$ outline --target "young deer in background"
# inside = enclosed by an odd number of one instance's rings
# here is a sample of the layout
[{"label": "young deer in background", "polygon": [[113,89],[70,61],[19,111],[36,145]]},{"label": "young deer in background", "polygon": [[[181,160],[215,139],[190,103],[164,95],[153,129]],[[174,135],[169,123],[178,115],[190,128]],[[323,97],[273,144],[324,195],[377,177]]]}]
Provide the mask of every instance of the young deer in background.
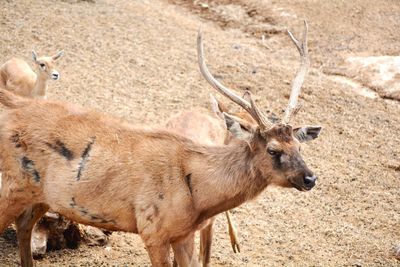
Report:
[{"label": "young deer in background", "polygon": [[[226,126],[223,122],[223,112],[228,113],[228,109],[213,96],[210,93],[210,99],[213,111],[214,111],[214,116],[208,115],[206,111],[194,110],[184,111],[170,118],[166,124],[166,128],[170,131],[188,138],[199,144],[210,145],[228,145],[233,139]],[[214,217],[209,219],[207,223],[204,223],[204,228],[200,230],[200,251],[199,258],[204,266],[209,266],[211,255],[211,248],[213,233],[213,225],[216,217]],[[230,212],[226,210],[225,214],[228,222],[228,229],[232,248],[235,253],[240,251],[236,230],[232,222]],[[239,113],[234,113],[234,114],[254,125],[257,123],[250,117],[246,117],[245,113]],[[174,261],[174,267],[178,264]]]},{"label": "young deer in background", "polygon": [[63,56],[64,52],[60,51],[56,54],[52,56],[46,56],[38,57],[34,50],[32,53],[32,57],[34,62],[37,67],[36,74],[31,68],[26,61],[18,58],[13,58],[4,63],[0,68],[0,87],[22,96],[34,98],[46,98],[47,81],[50,79],[57,80],[60,78],[59,72],[55,68],[55,63],[59,58]]},{"label": "young deer in background", "polygon": [[289,110],[281,123],[272,124],[258,108],[248,91],[250,103],[214,81],[202,61],[201,34],[198,39],[199,56],[202,73],[219,90],[245,109],[258,123],[248,131],[241,129],[238,121],[232,116],[224,114],[228,128],[235,138],[229,145],[211,146],[198,144],[187,138],[162,130],[150,130],[131,126],[104,114],[56,102],[23,98],[0,88],[0,103],[9,108],[0,118],[0,160],[3,177],[0,195],[0,233],[15,220],[22,266],[33,266],[30,245],[31,230],[34,224],[49,208],[74,221],[106,229],[138,233],[143,240],[153,266],[171,266],[169,251],[171,245],[179,266],[199,266],[194,245],[194,234],[213,216],[236,207],[258,195],[270,184],[306,191],[314,187],[316,177],[306,165],[299,153],[300,142],[311,140],[318,136],[321,127],[305,127],[293,129],[288,123],[295,106],[296,99],[293,95],[298,95],[308,64],[305,30],[302,44],[297,44],[304,63],[302,64],[293,87]]}]

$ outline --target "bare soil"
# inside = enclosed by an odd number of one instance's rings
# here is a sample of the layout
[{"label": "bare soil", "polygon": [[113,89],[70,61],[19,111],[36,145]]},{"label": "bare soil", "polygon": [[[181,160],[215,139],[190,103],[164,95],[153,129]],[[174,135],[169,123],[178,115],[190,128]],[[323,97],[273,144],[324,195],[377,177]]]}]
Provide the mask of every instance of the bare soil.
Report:
[{"label": "bare soil", "polygon": [[[391,100],[371,99],[353,93],[347,86],[327,78],[324,69],[334,67],[348,56],[372,56],[399,55],[400,3],[396,0],[313,1],[235,0],[198,1],[162,0],[33,1],[2,1],[0,7],[0,61],[4,62],[12,56],[18,56],[30,60],[30,50],[34,49],[40,54],[52,53],[63,48],[67,54],[60,62],[61,81],[49,83],[48,98],[64,100],[103,111],[137,124],[163,124],[172,114],[188,108],[208,107],[208,94],[213,91],[202,78],[197,66],[195,45],[197,30],[202,24],[207,61],[212,70],[224,84],[242,92],[247,88],[258,96],[258,102],[264,109],[281,115],[289,94],[291,81],[298,65],[298,55],[284,31],[287,26],[298,35],[302,28],[302,20],[307,18],[310,28],[309,39],[312,67],[304,85],[300,101],[303,107],[296,118],[296,124],[321,124],[324,129],[319,139],[301,149],[309,166],[319,174],[318,186],[306,193],[285,189],[269,188],[255,201],[243,205],[234,211],[233,216],[240,231],[241,253],[235,255],[231,249],[224,216],[218,219],[212,254],[213,266],[400,266],[393,253],[400,241],[400,103]],[[43,259],[36,261],[37,266],[150,266],[149,259],[138,235],[126,233],[113,233],[108,247],[82,246],[78,249],[49,252]],[[0,239],[0,266],[16,266],[19,261],[16,244],[11,236],[3,235]]]}]

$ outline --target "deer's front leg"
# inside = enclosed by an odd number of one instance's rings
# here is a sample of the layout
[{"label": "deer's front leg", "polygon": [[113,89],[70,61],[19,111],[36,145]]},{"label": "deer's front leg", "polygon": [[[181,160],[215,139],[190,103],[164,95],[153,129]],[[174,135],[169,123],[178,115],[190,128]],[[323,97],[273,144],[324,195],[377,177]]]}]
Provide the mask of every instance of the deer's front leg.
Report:
[{"label": "deer's front leg", "polygon": [[179,266],[186,267],[186,266],[191,267],[198,267],[199,265],[198,259],[194,248],[194,232],[192,232],[184,238],[171,244],[174,252],[175,259],[177,262]]},{"label": "deer's front leg", "polygon": [[16,221],[17,235],[18,241],[21,260],[21,266],[25,267],[29,267],[33,266],[33,262],[31,250],[31,242],[32,230],[37,220],[44,215],[47,211],[49,207],[44,204],[34,204],[26,209],[17,219]]},{"label": "deer's front leg", "polygon": [[149,245],[145,244],[146,246],[147,251],[149,255],[150,260],[153,267],[170,267],[171,265],[170,257],[169,250],[170,252],[170,247],[169,243],[165,242],[160,244],[154,245]]}]

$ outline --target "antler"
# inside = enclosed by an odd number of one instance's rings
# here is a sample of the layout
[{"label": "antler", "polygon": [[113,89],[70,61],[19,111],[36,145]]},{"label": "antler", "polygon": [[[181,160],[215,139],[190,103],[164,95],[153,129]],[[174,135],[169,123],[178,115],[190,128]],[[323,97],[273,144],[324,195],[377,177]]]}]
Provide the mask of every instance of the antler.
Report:
[{"label": "antler", "polygon": [[289,30],[287,30],[288,34],[293,42],[296,46],[300,54],[301,58],[301,62],[300,67],[294,80],[293,81],[292,88],[288,105],[285,111],[284,119],[283,117],[282,123],[287,124],[290,120],[291,116],[295,114],[298,110],[297,109],[297,103],[301,88],[308,70],[310,63],[308,55],[307,39],[308,27],[306,20],[304,20],[304,28],[303,32],[302,41],[298,41]]},{"label": "antler", "polygon": [[256,120],[260,127],[260,129],[265,130],[272,126],[272,124],[260,110],[256,105],[252,97],[252,95],[249,90],[245,92],[245,95],[249,97],[250,103],[223,85],[217,80],[215,79],[208,69],[205,63],[202,39],[202,33],[200,28],[198,32],[197,43],[198,62],[199,64],[200,70],[203,76],[208,82],[211,85],[219,92],[234,102],[239,105],[244,109]]}]

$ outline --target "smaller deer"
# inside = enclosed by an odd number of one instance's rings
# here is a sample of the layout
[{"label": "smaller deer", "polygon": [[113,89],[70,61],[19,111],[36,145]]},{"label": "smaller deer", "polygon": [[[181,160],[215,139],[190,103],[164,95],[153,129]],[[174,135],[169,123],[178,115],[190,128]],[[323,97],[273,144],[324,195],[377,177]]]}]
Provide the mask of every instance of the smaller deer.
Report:
[{"label": "smaller deer", "polygon": [[32,57],[37,67],[36,74],[31,68],[26,61],[18,58],[13,58],[4,63],[0,68],[0,87],[4,88],[16,94],[27,97],[36,98],[46,98],[47,81],[50,79],[57,80],[61,77],[59,73],[55,68],[55,62],[65,54],[62,50],[51,56],[45,56],[39,57],[35,51],[32,51]]}]

